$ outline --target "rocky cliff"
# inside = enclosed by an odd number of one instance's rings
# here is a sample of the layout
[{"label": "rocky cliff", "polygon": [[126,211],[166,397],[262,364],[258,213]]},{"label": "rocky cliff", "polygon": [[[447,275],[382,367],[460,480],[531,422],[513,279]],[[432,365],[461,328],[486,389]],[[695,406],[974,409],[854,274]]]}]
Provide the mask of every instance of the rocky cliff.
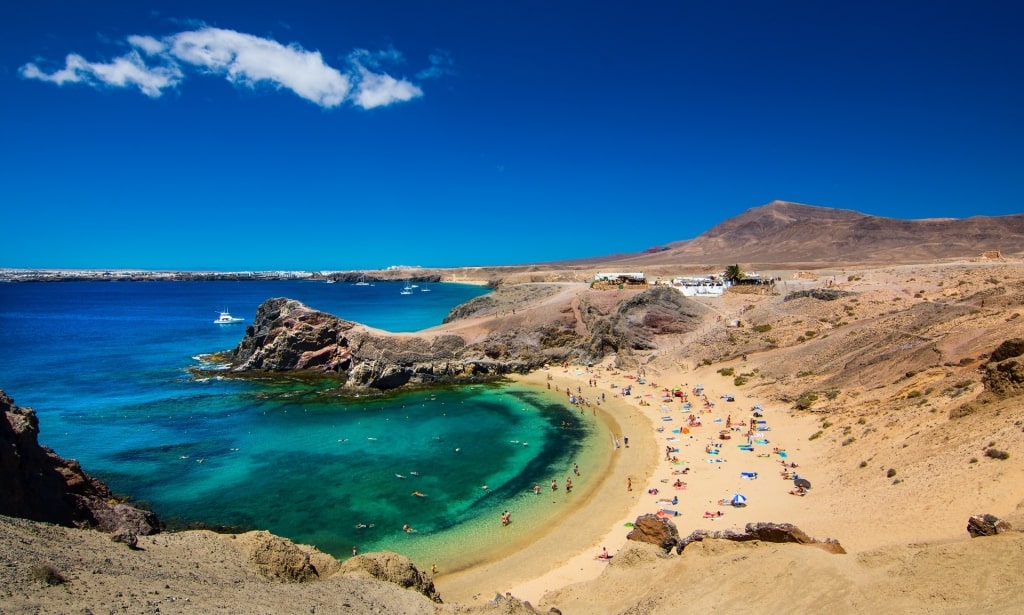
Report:
[{"label": "rocky cliff", "polygon": [[[446,320],[453,331],[419,335],[389,334],[312,309],[297,301],[281,297],[263,302],[240,344],[226,355],[235,373],[300,372],[338,376],[348,388],[388,390],[406,386],[469,383],[515,373],[525,373],[549,363],[563,361],[596,362],[613,353],[626,362],[633,351],[655,349],[655,336],[687,332],[697,327],[706,308],[665,287],[620,295],[595,291],[566,293],[561,285],[545,290],[526,289],[518,284],[455,308]],[[530,317],[507,318],[529,307]],[[472,327],[458,325],[459,321],[472,321]]]},{"label": "rocky cliff", "polygon": [[50,449],[38,444],[39,429],[37,416],[32,409],[15,406],[11,398],[0,390],[0,514],[73,527],[89,527],[112,533],[130,544],[134,536],[151,534],[157,532],[158,522],[154,513],[141,510],[118,501],[103,482],[86,474],[75,460],[64,460]]}]

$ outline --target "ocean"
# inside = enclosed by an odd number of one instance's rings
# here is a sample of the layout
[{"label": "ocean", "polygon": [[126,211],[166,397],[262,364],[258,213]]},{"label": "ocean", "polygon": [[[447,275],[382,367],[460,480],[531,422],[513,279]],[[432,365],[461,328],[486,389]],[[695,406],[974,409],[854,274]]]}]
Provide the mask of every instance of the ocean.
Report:
[{"label": "ocean", "polygon": [[[372,286],[306,281],[210,282],[80,282],[0,284],[0,328],[5,350],[0,356],[0,386],[18,405],[34,407],[41,421],[40,443],[81,462],[85,470],[152,510],[174,527],[201,524],[235,530],[264,529],[343,558],[353,553],[387,549],[406,555],[423,568],[437,563],[448,571],[478,562],[523,542],[577,494],[566,494],[561,484],[578,463],[577,493],[601,470],[610,446],[594,419],[575,410],[559,395],[508,383],[454,387],[344,400],[325,393],[324,383],[250,381],[192,376],[189,369],[200,364],[200,355],[235,347],[263,300],[284,296],[339,317],[393,332],[411,332],[438,325],[451,308],[488,291],[483,287],[457,284],[423,284],[411,294],[401,295],[402,283],[376,283]],[[212,323],[222,309],[244,319],[243,325],[217,325]],[[499,517],[508,509],[514,522],[502,528]]]}]

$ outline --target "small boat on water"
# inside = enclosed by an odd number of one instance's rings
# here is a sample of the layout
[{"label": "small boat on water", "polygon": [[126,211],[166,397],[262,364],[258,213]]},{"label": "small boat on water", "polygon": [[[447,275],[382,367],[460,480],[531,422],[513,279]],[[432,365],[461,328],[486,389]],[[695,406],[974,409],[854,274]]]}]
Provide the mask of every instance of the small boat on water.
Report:
[{"label": "small boat on water", "polygon": [[222,311],[219,311],[219,316],[215,321],[214,319],[214,324],[236,324],[244,322],[244,318],[234,317],[226,310]]}]

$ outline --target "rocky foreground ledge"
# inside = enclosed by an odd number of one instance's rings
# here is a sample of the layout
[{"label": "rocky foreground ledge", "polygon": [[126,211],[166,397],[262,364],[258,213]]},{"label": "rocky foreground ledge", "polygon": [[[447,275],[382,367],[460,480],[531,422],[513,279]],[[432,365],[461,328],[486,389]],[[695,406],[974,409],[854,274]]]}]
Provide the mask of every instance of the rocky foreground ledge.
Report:
[{"label": "rocky foreground ledge", "polygon": [[120,501],[103,482],[87,474],[76,461],[63,459],[50,449],[38,444],[39,427],[38,419],[33,409],[15,406],[11,398],[0,390],[0,514],[72,527],[93,528],[110,533],[118,540],[133,545],[136,537],[157,533],[159,520],[152,512],[141,510]]},{"label": "rocky foreground ledge", "polygon": [[[621,360],[633,351],[655,348],[652,336],[689,330],[696,326],[706,308],[665,287],[639,292],[611,306],[600,306],[584,296],[583,300],[570,294],[560,301],[546,293],[506,289],[513,299],[486,296],[456,307],[446,321],[451,330],[417,335],[390,334],[310,308],[298,301],[285,298],[272,298],[263,303],[238,346],[223,355],[235,375],[262,375],[287,372],[337,377],[348,389],[385,391],[402,387],[473,383],[518,373],[526,373],[554,362],[596,363],[608,354],[617,354]],[[519,307],[521,318],[507,318]],[[493,317],[502,308],[505,318]]]}]

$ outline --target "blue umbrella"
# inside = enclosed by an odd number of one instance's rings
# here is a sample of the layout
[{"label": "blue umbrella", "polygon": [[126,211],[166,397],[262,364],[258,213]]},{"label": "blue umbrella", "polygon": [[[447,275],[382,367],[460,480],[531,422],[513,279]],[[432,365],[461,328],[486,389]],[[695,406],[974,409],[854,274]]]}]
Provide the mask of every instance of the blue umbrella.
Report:
[{"label": "blue umbrella", "polygon": [[740,494],[734,494],[729,502],[734,506],[740,506],[746,503],[747,499],[744,495]]}]

